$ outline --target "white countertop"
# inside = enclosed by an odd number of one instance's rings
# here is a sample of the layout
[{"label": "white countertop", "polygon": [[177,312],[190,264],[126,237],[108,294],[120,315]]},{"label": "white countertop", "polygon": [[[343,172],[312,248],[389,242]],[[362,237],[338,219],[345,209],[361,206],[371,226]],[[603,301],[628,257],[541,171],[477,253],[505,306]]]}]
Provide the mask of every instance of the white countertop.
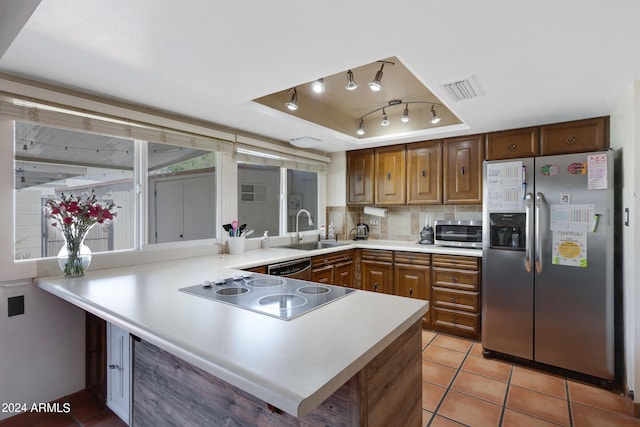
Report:
[{"label": "white countertop", "polygon": [[179,288],[200,283],[204,280],[232,276],[241,268],[360,247],[478,256],[482,251],[425,246],[407,242],[357,241],[341,247],[308,251],[279,248],[249,250],[241,255],[212,255],[183,260],[91,271],[82,278],[44,277],[36,280],[39,287],[72,303],[189,362],[233,385],[295,416],[303,416],[315,408],[376,356],[412,324],[420,319],[428,307],[429,302],[358,290],[329,304],[287,321],[180,292]]}]

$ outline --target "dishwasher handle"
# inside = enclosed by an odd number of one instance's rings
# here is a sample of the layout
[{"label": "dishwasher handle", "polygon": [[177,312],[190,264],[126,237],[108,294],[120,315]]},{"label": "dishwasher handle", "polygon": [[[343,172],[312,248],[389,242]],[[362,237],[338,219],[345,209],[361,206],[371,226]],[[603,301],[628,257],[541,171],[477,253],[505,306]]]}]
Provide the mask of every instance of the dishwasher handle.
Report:
[{"label": "dishwasher handle", "polygon": [[289,277],[303,275],[306,271],[311,269],[311,258],[305,258],[292,261],[289,261],[276,264],[269,265],[267,268],[267,274],[277,276],[285,277]]}]

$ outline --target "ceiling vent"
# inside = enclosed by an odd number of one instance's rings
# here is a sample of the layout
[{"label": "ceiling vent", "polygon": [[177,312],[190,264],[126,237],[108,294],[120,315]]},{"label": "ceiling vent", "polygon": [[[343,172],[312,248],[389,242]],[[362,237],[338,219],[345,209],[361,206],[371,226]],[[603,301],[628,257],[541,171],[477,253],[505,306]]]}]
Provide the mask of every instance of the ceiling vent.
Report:
[{"label": "ceiling vent", "polygon": [[471,76],[466,78],[447,83],[441,85],[447,92],[451,98],[455,101],[467,100],[473,98],[480,96],[481,92],[478,85],[473,76]]}]

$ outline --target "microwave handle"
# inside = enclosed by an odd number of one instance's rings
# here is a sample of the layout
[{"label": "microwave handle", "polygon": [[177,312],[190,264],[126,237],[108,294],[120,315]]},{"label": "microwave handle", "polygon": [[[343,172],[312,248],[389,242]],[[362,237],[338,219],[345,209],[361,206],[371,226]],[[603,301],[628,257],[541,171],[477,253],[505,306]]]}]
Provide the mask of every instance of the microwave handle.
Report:
[{"label": "microwave handle", "polygon": [[525,264],[525,268],[527,272],[532,272],[532,263],[531,261],[533,249],[533,226],[534,228],[533,219],[533,212],[534,198],[532,193],[528,193],[525,197]]}]

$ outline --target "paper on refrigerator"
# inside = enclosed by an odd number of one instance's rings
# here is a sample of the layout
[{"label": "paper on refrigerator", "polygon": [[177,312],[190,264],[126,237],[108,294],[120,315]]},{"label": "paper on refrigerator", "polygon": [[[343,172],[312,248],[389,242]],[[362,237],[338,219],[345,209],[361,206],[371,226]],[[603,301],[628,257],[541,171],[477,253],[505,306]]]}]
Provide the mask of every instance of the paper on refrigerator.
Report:
[{"label": "paper on refrigerator", "polygon": [[526,189],[526,171],[522,161],[491,163],[487,164],[485,185],[487,189],[487,198],[486,202],[490,211],[518,211],[522,210],[524,197]]},{"label": "paper on refrigerator", "polygon": [[578,231],[564,231],[554,230],[552,237],[552,263],[556,265],[562,265],[586,268],[588,267],[587,250],[587,233]]}]

